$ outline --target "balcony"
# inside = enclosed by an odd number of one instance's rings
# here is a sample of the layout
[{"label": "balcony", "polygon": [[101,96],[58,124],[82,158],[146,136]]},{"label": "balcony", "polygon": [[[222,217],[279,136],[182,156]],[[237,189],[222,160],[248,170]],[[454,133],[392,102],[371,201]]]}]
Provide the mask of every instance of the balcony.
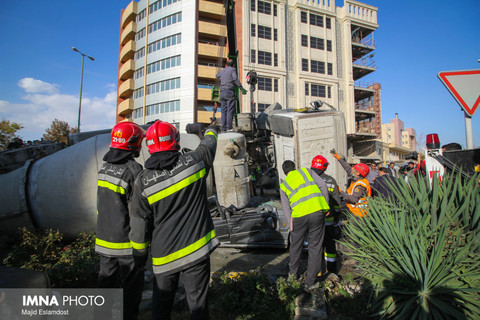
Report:
[{"label": "balcony", "polygon": [[131,114],[134,109],[134,100],[132,99],[126,99],[119,104],[117,108],[118,115],[123,117],[128,116]]},{"label": "balcony", "polygon": [[[205,123],[209,124],[213,121],[209,118],[213,117],[213,112],[209,111],[197,111],[197,122],[201,123]],[[217,112],[215,116],[218,120],[219,121],[221,117],[221,112]]]},{"label": "balcony", "polygon": [[202,88],[198,88],[198,93],[197,91],[198,99],[198,100],[207,101],[211,101],[212,99],[212,89]]},{"label": "balcony", "polygon": [[198,54],[200,57],[213,58],[217,59],[219,58],[226,59],[227,57],[227,52],[226,47],[221,46],[213,43],[199,43],[198,46]]},{"label": "balcony", "polygon": [[202,21],[199,21],[199,33],[200,35],[204,35],[212,37],[212,36],[220,38],[221,37],[226,37],[227,35],[227,29],[225,25],[223,25],[215,23]]},{"label": "balcony", "polygon": [[132,0],[132,1],[123,12],[122,18],[121,21],[121,27],[124,28],[130,21],[134,21],[136,17],[136,15],[138,11],[138,5],[136,1]]},{"label": "balcony", "polygon": [[118,96],[121,98],[127,98],[131,97],[135,88],[135,83],[133,79],[129,79],[121,84],[118,89]]},{"label": "balcony", "polygon": [[375,71],[376,69],[376,63],[373,59],[374,53],[371,53],[371,54],[363,58],[359,59],[353,61],[353,77],[354,81],[355,81]]},{"label": "balcony", "polygon": [[122,46],[126,44],[128,41],[133,40],[134,40],[136,32],[137,32],[137,26],[135,22],[133,21],[131,21],[122,31],[120,38],[121,44]]},{"label": "balcony", "polygon": [[[198,78],[211,79],[216,80],[217,68],[212,66],[198,65]],[[211,99],[212,98],[208,99],[211,100]]]},{"label": "balcony", "polygon": [[136,49],[136,45],[134,41],[132,40],[130,40],[122,49],[120,53],[120,61],[123,63],[134,57]]},{"label": "balcony", "polygon": [[224,4],[201,0],[200,0],[199,5],[199,12],[201,16],[215,19],[222,20],[225,16],[225,9],[223,5]]},{"label": "balcony", "polygon": [[355,98],[355,102],[359,102],[360,101],[374,96],[374,89],[370,87],[374,84],[367,83],[361,82],[356,81],[358,82],[355,82],[354,90]]},{"label": "balcony", "polygon": [[130,78],[132,78],[135,71],[135,63],[133,59],[131,59],[122,65],[122,66],[119,71],[119,76],[120,80],[124,81]]},{"label": "balcony", "polygon": [[358,1],[345,0],[344,5],[346,9],[347,16],[356,21],[366,24],[370,24],[378,26],[377,21],[377,8],[366,4],[357,2]]}]

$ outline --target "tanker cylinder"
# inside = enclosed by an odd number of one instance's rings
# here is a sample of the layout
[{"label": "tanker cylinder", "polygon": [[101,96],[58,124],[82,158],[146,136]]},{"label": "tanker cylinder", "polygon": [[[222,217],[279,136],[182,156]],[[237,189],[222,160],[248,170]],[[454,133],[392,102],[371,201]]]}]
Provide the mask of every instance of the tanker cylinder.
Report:
[{"label": "tanker cylinder", "polygon": [[[57,152],[36,161],[28,161],[23,167],[9,173],[0,175],[0,204],[0,232],[4,234],[13,234],[20,226],[32,227],[44,230],[49,229],[58,229],[66,239],[74,239],[79,233],[95,231],[97,219],[97,186],[98,172],[103,163],[103,157],[110,147],[110,133],[98,135]],[[200,140],[196,135],[180,134],[181,146],[191,150],[198,146]],[[135,160],[143,166],[149,155],[144,139],[140,156]]]},{"label": "tanker cylinder", "polygon": [[250,192],[249,183],[250,179],[248,170],[246,148],[246,139],[244,135],[232,132],[224,133],[218,135],[218,140],[216,154],[213,164],[217,197],[220,205],[227,208],[233,206],[238,209],[246,207],[250,201]]}]

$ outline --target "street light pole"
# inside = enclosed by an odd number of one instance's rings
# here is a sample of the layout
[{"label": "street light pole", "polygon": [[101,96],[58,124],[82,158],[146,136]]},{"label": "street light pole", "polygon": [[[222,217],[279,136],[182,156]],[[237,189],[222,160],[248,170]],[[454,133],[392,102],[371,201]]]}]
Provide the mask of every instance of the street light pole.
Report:
[{"label": "street light pole", "polygon": [[74,47],[72,47],[72,50],[81,54],[82,56],[81,76],[80,91],[79,98],[79,102],[78,121],[78,132],[80,132],[80,127],[81,109],[82,92],[83,82],[83,77],[84,63],[84,59],[86,55],[91,61],[94,61],[94,58],[83,53]]}]

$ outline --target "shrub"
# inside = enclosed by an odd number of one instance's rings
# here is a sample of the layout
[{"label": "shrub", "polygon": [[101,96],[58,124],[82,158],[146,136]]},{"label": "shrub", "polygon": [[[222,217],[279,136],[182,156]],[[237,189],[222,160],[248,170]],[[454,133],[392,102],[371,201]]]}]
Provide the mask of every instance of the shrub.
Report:
[{"label": "shrub", "polygon": [[381,317],[395,319],[454,319],[480,318],[480,313],[478,296],[480,280],[479,268],[480,230],[480,200],[478,176],[468,181],[462,180],[460,175],[445,175],[442,181],[434,180],[431,188],[422,180],[411,179],[409,185],[401,181],[395,192],[398,198],[398,203],[391,203],[384,199],[374,198],[369,201],[369,215],[362,219],[350,218],[354,223],[348,223],[344,231],[348,240],[341,242],[353,251],[350,256],[358,261],[359,266],[364,272],[364,276],[371,280],[375,287],[375,308]]},{"label": "shrub", "polygon": [[294,295],[287,294],[286,287],[291,286],[286,281],[280,284],[283,293],[281,299],[274,283],[270,282],[266,273],[261,272],[250,272],[244,275],[237,277],[230,277],[226,272],[219,278],[213,280],[210,287],[209,292],[210,314],[212,319],[235,319],[239,320],[244,319],[290,319],[291,313],[291,302],[295,299]]},{"label": "shrub", "polygon": [[44,272],[48,275],[51,286],[60,288],[91,287],[95,287],[96,279],[99,268],[99,258],[94,252],[94,247],[95,233],[81,233],[75,241],[67,244],[62,241],[63,237],[61,233],[57,230],[50,229],[44,232],[33,232],[24,227],[19,244],[13,246],[8,254],[3,261],[6,266],[24,268]]}]

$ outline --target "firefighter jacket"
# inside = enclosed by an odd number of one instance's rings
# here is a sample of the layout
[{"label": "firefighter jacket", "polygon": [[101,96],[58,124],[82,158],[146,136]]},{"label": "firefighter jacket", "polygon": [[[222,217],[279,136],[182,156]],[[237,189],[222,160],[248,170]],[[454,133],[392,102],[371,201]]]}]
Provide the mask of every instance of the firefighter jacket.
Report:
[{"label": "firefighter jacket", "polygon": [[[282,201],[282,205],[287,216],[288,216],[288,209],[291,209],[291,218],[297,218],[316,212],[322,211],[326,213],[329,211],[328,200],[328,193],[325,189],[323,193],[312,176],[313,175],[326,187],[325,182],[315,173],[311,169],[301,168],[296,170],[290,171],[283,182],[280,187],[284,194]],[[286,195],[288,199],[289,206],[286,205],[284,200]]]},{"label": "firefighter jacket", "polygon": [[313,169],[325,182],[328,188],[329,200],[330,213],[325,219],[325,226],[334,225],[337,221],[338,223],[339,213],[341,209],[341,198],[337,183],[335,179],[329,175],[328,175],[323,171],[317,169]]},{"label": "firefighter jacket", "polygon": [[130,157],[120,163],[113,163],[105,162],[99,171],[98,178],[97,205],[97,226],[95,246],[95,250],[98,254],[115,257],[128,256],[132,256],[132,247],[129,239],[130,223],[128,204],[131,198],[135,179],[143,167]]},{"label": "firefighter jacket", "polygon": [[[217,132],[213,129],[207,129],[204,138],[198,147],[193,151],[183,154],[176,152],[172,156],[175,161],[165,169],[163,161],[149,161],[157,156],[168,156],[168,152],[157,152],[144,164],[146,168],[139,175],[135,182],[134,193],[129,207],[132,214],[130,238],[132,242],[134,256],[146,257],[150,246],[152,258],[153,272],[158,275],[167,275],[179,272],[209,258],[210,253],[220,244],[216,235],[213,222],[208,207],[206,179],[214,160],[217,142]],[[158,164],[152,167],[148,162]]]},{"label": "firefighter jacket", "polygon": [[371,188],[369,183],[366,178],[361,177],[361,178],[356,180],[352,182],[347,190],[346,195],[342,190],[342,195],[346,198],[347,202],[347,206],[350,211],[355,215],[359,217],[363,217],[367,215],[368,203],[367,197],[371,197]]}]

